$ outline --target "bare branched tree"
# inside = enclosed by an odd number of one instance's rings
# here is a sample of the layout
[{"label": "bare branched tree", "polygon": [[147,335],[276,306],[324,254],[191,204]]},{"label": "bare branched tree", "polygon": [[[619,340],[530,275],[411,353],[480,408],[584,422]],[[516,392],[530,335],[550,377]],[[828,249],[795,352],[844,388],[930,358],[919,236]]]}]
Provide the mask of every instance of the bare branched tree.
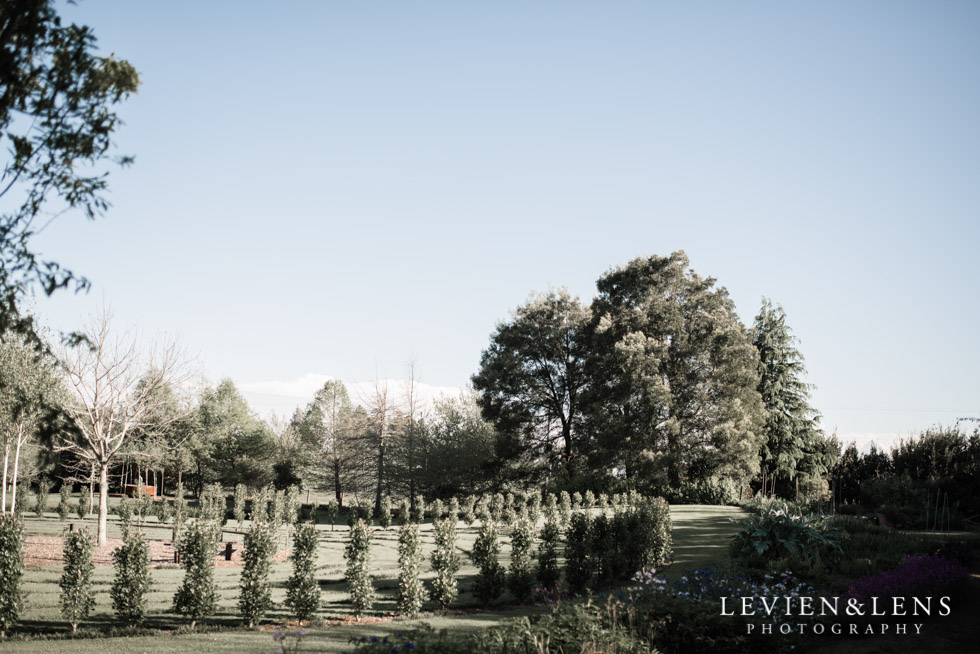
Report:
[{"label": "bare branched tree", "polygon": [[377,377],[375,382],[373,394],[367,398],[362,398],[362,402],[366,406],[371,427],[371,431],[375,441],[377,457],[377,473],[374,510],[376,514],[380,513],[385,478],[387,459],[387,449],[389,445],[391,434],[391,424],[395,408],[389,396],[388,382]]},{"label": "bare branched tree", "polygon": [[410,505],[412,509],[416,510],[417,494],[417,474],[420,463],[418,459],[420,435],[420,430],[418,422],[421,406],[419,388],[420,381],[417,372],[417,359],[413,356],[407,364],[407,378],[404,384],[405,411],[404,432],[405,464],[408,481]]},{"label": "bare branched tree", "polygon": [[167,415],[158,404],[169,400],[169,395],[160,391],[183,381],[187,370],[186,360],[174,341],[156,343],[144,350],[137,334],[130,332],[115,336],[111,330],[111,314],[104,309],[84,331],[91,345],[64,349],[60,354],[66,374],[66,383],[71,399],[68,409],[69,415],[77,427],[77,434],[62,439],[55,449],[69,452],[92,465],[99,483],[98,544],[107,543],[108,483],[109,468],[124,449],[134,434],[160,428],[160,415]]}]

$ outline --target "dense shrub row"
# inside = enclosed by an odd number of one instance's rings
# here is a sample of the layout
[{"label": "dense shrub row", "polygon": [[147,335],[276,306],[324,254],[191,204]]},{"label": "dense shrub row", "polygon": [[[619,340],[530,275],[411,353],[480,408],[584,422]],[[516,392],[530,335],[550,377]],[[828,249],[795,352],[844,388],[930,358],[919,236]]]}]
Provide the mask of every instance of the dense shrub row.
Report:
[{"label": "dense shrub row", "polygon": [[[427,596],[442,611],[454,602],[458,594],[459,555],[456,550],[456,521],[482,515],[484,521],[471,555],[479,570],[474,585],[474,596],[488,604],[508,589],[519,603],[559,588],[562,572],[557,563],[564,523],[571,529],[566,550],[574,549],[577,538],[584,544],[585,583],[573,582],[575,588],[627,578],[634,569],[665,561],[670,555],[670,520],[664,500],[646,500],[634,494],[618,494],[611,498],[578,492],[557,494],[497,494],[483,498],[453,498],[447,503],[435,502],[428,507],[435,522],[435,548],[430,557],[435,576],[426,589],[421,580],[422,551],[417,523],[410,522],[413,512],[406,501],[393,517],[406,519],[399,536],[399,611],[412,615],[419,613]],[[116,508],[124,532],[124,543],[113,553],[116,575],[111,594],[116,615],[128,625],[137,626],[145,619],[150,581],[148,544],[133,524],[142,525],[152,509],[167,507],[157,514],[174,525],[175,556],[185,568],[184,578],[174,597],[173,610],[190,618],[191,626],[215,613],[218,593],[212,572],[223,522],[232,517],[241,522],[250,517],[253,524],[245,536],[238,608],[247,625],[254,626],[271,607],[270,564],[277,547],[277,525],[294,523],[302,514],[296,492],[264,488],[250,501],[241,485],[229,497],[216,485],[205,488],[199,506],[188,509],[181,492],[175,502],[153,503],[148,495],[122,500]],[[291,557],[294,572],[287,584],[287,605],[300,621],[314,617],[319,608],[319,587],[316,577],[317,532],[312,523],[296,527]],[[92,611],[90,587],[92,538],[85,528],[66,536],[63,613],[73,628]],[[349,511],[353,525],[346,550],[349,596],[356,616],[371,608],[374,592],[370,569],[371,523],[362,519],[356,509]],[[508,567],[501,562],[501,529],[490,517],[514,519],[510,534],[511,555]],[[0,542],[7,543],[7,562],[21,558],[15,547],[22,540],[10,522],[0,534]],[[9,618],[0,627],[15,623],[18,611],[17,592],[6,593]],[[536,528],[530,516],[545,514],[545,523],[535,557]],[[587,509],[601,504],[617,509],[613,514],[594,517]],[[377,519],[384,529],[391,506],[384,502]],[[17,576],[12,568],[3,578],[16,586]],[[414,514],[421,515],[425,507],[420,502]],[[573,580],[575,573],[567,567],[566,576]]]},{"label": "dense shrub row", "polygon": [[565,563],[565,574],[568,587],[572,592],[581,592],[588,588],[596,588],[627,578],[636,571],[666,564],[672,557],[672,544],[669,506],[662,498],[641,500],[630,510],[609,516],[602,514],[594,517],[589,513],[578,513],[573,516],[566,538]]}]

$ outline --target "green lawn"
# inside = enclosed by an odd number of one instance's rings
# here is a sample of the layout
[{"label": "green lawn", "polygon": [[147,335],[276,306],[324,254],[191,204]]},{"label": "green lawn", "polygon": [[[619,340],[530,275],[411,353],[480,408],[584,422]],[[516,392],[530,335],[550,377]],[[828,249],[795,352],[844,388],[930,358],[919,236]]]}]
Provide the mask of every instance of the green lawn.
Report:
[{"label": "green lawn", "polygon": [[[71,652],[184,652],[202,649],[211,652],[273,652],[271,633],[238,629],[237,599],[240,568],[218,568],[214,571],[220,598],[218,614],[206,623],[228,629],[214,633],[122,638],[75,639],[70,642]],[[739,508],[711,506],[671,506],[674,533],[675,563],[665,571],[673,577],[683,569],[724,562],[727,558],[727,538],[736,530],[735,520],[745,515]],[[437,628],[476,630],[494,626],[512,618],[541,610],[536,607],[508,607],[504,604],[494,610],[481,610],[469,591],[475,571],[468,556],[478,530],[460,523],[458,544],[463,564],[460,574],[460,596],[453,615],[429,617],[421,620]],[[351,619],[344,576],[343,550],[347,536],[347,526],[320,526],[319,576],[323,603],[321,617],[325,620]],[[68,628],[58,615],[60,565],[49,565],[25,574],[26,603],[18,633],[63,634]],[[368,618],[389,618],[395,614],[397,566],[397,527],[384,530],[376,528],[372,544],[372,564],[378,600]],[[348,623],[311,629],[299,651],[340,652],[347,648],[351,636],[381,635],[411,628],[412,622],[399,619],[357,625]],[[176,565],[153,568],[154,585],[150,595],[150,618],[145,626],[170,631],[187,624],[187,619],[169,612],[173,596],[184,574]],[[114,625],[109,594],[113,571],[109,566],[95,568],[96,611],[84,626],[95,627]],[[283,604],[290,567],[288,561],[272,566],[273,599],[278,607],[265,617],[269,623],[280,623],[290,618]],[[52,513],[43,518],[27,517],[26,534],[59,535],[63,527]],[[47,652],[55,648],[52,641],[5,642],[4,652]],[[422,527],[423,547],[427,554],[433,547],[432,526],[425,523]],[[169,539],[169,529],[150,528],[146,531],[149,538]],[[502,562],[509,562],[509,546],[505,531]],[[109,536],[119,533],[113,521]],[[94,528],[94,521],[86,519],[85,523]]]}]

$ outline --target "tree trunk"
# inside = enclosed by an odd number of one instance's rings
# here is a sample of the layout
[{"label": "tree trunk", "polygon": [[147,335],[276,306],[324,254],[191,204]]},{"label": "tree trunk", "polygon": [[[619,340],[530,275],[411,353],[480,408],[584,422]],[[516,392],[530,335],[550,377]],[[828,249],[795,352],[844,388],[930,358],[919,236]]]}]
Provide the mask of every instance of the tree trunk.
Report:
[{"label": "tree trunk", "polygon": [[93,512],[94,506],[94,487],[95,465],[93,462],[91,465],[89,483],[89,506],[88,513],[90,516]]},{"label": "tree trunk", "polygon": [[2,500],[0,500],[0,514],[6,513],[7,490],[9,453],[10,445],[7,441],[4,448],[3,479],[2,484]]},{"label": "tree trunk", "polygon": [[204,483],[202,466],[199,461],[197,465],[198,477],[196,483],[196,489],[195,495],[199,500],[203,493],[203,487]]},{"label": "tree trunk", "polygon": [[680,488],[681,482],[679,449],[680,451],[679,435],[669,431],[667,435],[667,445],[668,459],[667,463],[668,473],[668,483],[673,488]]},{"label": "tree trunk", "polygon": [[571,479],[573,473],[572,466],[572,455],[571,424],[571,420],[562,418],[562,438],[564,446],[565,467],[570,479]]},{"label": "tree trunk", "polygon": [[18,431],[17,442],[14,459],[11,498],[11,514],[15,513],[15,509],[17,497],[19,459],[22,443],[22,427],[19,427]]},{"label": "tree trunk", "polygon": [[100,493],[98,519],[97,542],[100,545],[107,545],[107,525],[108,503],[108,465],[104,463],[99,463],[99,483]]},{"label": "tree trunk", "polygon": [[378,462],[378,475],[376,489],[376,494],[374,511],[375,515],[379,515],[381,510],[381,502],[383,491],[384,469],[384,463],[385,445],[383,443],[379,445]]},{"label": "tree trunk", "polygon": [[409,427],[408,467],[409,481],[409,493],[410,511],[416,511],[416,478],[415,455],[415,449],[416,445],[414,415],[412,415]]},{"label": "tree trunk", "polygon": [[338,507],[342,508],[343,504],[342,489],[340,473],[340,465],[338,461],[334,461],[333,466],[334,477],[335,495]]},{"label": "tree trunk", "polygon": [[415,482],[414,473],[410,475],[410,490],[409,488],[410,496],[410,509],[414,511],[416,504],[416,497]]}]

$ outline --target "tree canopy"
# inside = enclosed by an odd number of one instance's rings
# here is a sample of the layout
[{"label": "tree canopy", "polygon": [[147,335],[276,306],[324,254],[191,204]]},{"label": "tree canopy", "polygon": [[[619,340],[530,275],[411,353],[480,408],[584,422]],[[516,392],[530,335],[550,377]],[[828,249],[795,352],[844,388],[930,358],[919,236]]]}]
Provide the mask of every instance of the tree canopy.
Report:
[{"label": "tree canopy", "polygon": [[176,344],[172,342],[144,347],[135,335],[113,332],[110,313],[105,310],[91,321],[84,335],[91,346],[64,347],[60,356],[70,400],[67,404],[67,412],[76,427],[74,431],[63,434],[57,449],[89,464],[99,479],[100,492],[98,538],[100,544],[107,543],[108,481],[109,467],[125,453],[126,446],[140,434],[150,432],[163,414],[161,405],[170,401],[170,394],[160,393],[160,388],[181,382],[186,363]]},{"label": "tree canopy", "polygon": [[12,486],[11,506],[15,505],[18,479],[32,477],[36,471],[39,448],[34,447],[43,433],[48,435],[64,427],[62,411],[65,400],[65,389],[53,358],[38,350],[22,335],[8,332],[0,337],[0,441],[3,447],[3,482],[0,512],[6,511],[7,489],[8,480]]},{"label": "tree canopy", "polygon": [[[415,460],[418,487],[426,496],[443,498],[483,492],[492,488],[497,475],[496,458],[496,432],[491,424],[482,417],[475,394],[465,391],[457,396],[442,397],[435,400],[431,417],[420,425],[418,451]],[[395,452],[396,465],[404,466],[408,459],[399,447]]]},{"label": "tree canopy", "polygon": [[0,7],[0,146],[9,154],[0,173],[0,200],[4,209],[0,216],[0,331],[13,330],[27,335],[40,344],[31,317],[20,312],[19,302],[37,286],[47,294],[73,284],[76,290],[87,288],[88,282],[53,261],[41,260],[31,247],[31,238],[55,217],[67,211],[78,211],[91,220],[107,210],[107,162],[129,163],[130,157],[112,157],[112,137],[120,123],[113,106],[137,90],[140,78],[131,63],[111,56],[96,56],[96,39],[90,27],[62,23],[52,0],[7,0]]},{"label": "tree canopy", "polygon": [[305,466],[308,478],[333,490],[337,503],[342,506],[345,493],[363,485],[368,474],[367,445],[363,440],[366,420],[366,413],[356,410],[351,401],[346,386],[340,380],[328,380],[316,393],[298,420],[298,434],[308,453]]},{"label": "tree canopy", "polygon": [[501,458],[519,462],[524,474],[532,474],[537,466],[544,464],[554,469],[561,467],[570,472],[579,453],[580,423],[580,397],[586,382],[582,367],[586,355],[588,310],[564,289],[533,295],[515,310],[510,320],[499,323],[481,357],[480,369],[472,378],[483,414],[500,432],[499,453]]},{"label": "tree canopy", "polygon": [[759,353],[759,381],[758,390],[765,406],[765,437],[760,450],[760,463],[762,470],[763,493],[773,494],[776,480],[796,480],[799,473],[811,478],[824,474],[837,457],[823,457],[822,436],[818,428],[819,413],[810,405],[810,385],[803,380],[806,372],[803,356],[796,347],[796,340],[786,322],[786,316],[782,307],[765,298],[753,326],[753,342]]},{"label": "tree canopy", "polygon": [[646,492],[678,487],[684,482],[718,474],[745,480],[758,469],[757,453],[762,433],[763,408],[758,393],[757,355],[725,289],[689,269],[686,254],[677,251],[668,257],[642,257],[607,272],[597,282],[598,294],[592,305],[592,340],[586,368],[590,383],[586,405],[598,463],[618,470]]},{"label": "tree canopy", "polygon": [[231,486],[241,482],[253,487],[269,483],[272,478],[272,468],[275,443],[267,424],[255,415],[230,379],[223,379],[216,387],[205,389],[201,395],[200,403],[192,419],[190,445],[199,485],[215,481]]}]

